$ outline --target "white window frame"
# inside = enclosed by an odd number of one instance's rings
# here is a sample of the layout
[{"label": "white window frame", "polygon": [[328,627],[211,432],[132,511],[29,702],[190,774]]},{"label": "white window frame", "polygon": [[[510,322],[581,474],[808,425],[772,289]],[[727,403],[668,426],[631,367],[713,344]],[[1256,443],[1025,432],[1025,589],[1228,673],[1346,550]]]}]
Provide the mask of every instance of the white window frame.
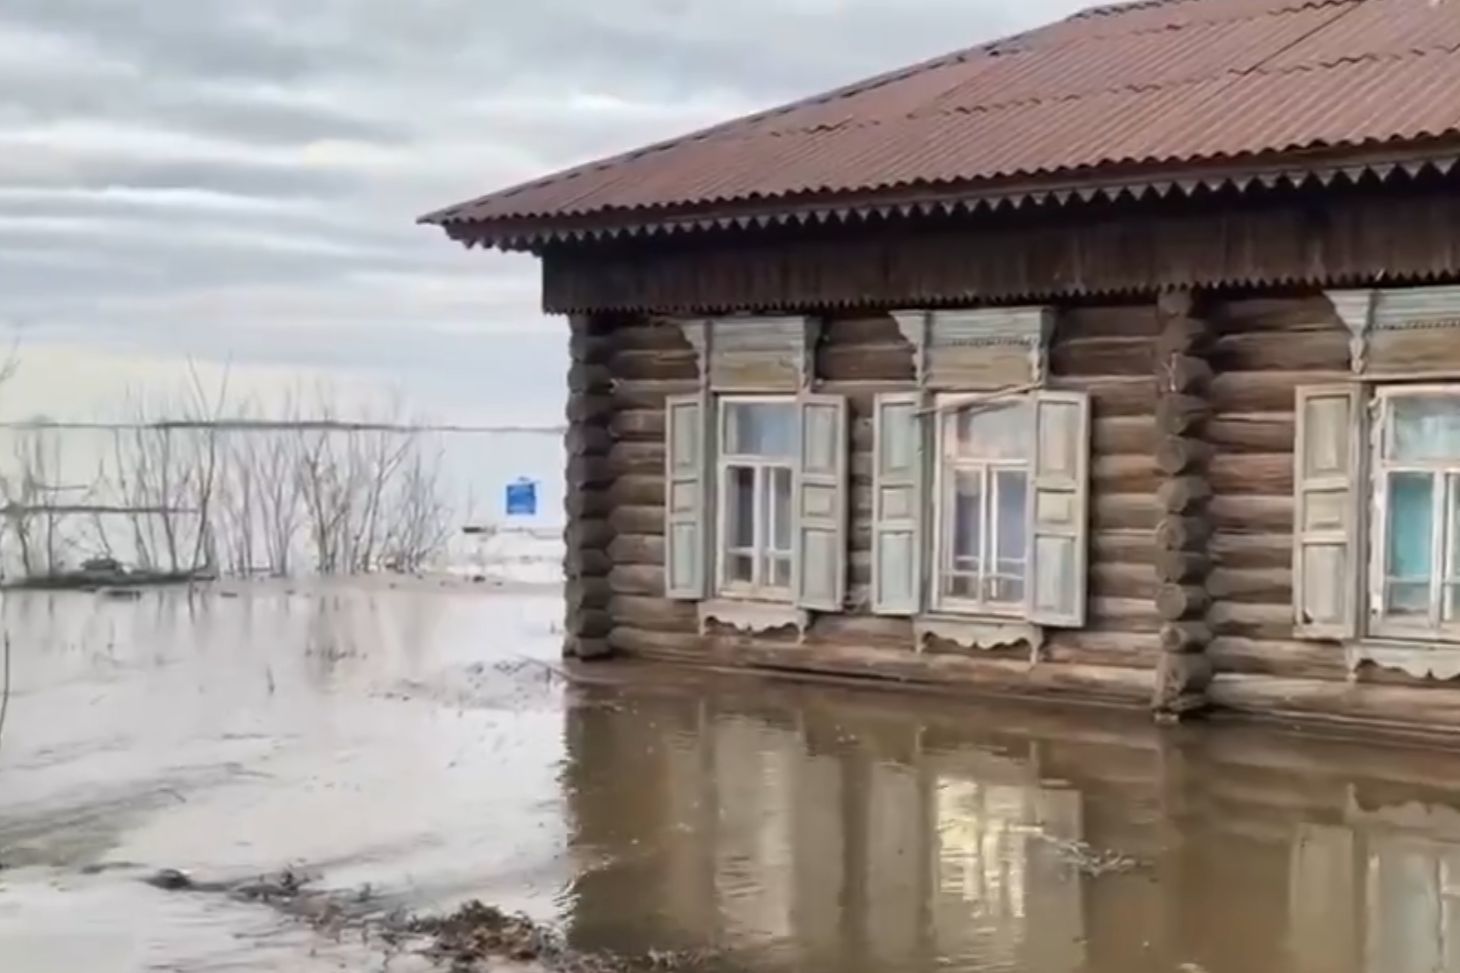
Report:
[{"label": "white window frame", "polygon": [[[1453,584],[1460,585],[1460,560],[1455,559],[1454,545],[1446,542],[1460,529],[1460,522],[1449,522],[1460,480],[1460,459],[1429,461],[1393,461],[1386,459],[1386,446],[1393,438],[1394,402],[1398,399],[1420,397],[1448,397],[1460,399],[1460,382],[1441,384],[1392,384],[1372,386],[1372,401],[1376,416],[1371,435],[1371,468],[1367,483],[1367,505],[1372,517],[1369,577],[1367,632],[1370,636],[1455,643],[1460,640],[1460,616],[1446,623],[1443,610],[1446,588]],[[1431,530],[1431,586],[1428,616],[1424,622],[1387,616],[1389,580],[1387,563],[1390,522],[1388,487],[1391,474],[1426,473],[1439,479],[1439,488],[1434,490]]]},{"label": "white window frame", "polygon": [[[943,394],[934,398],[935,446],[933,453],[934,474],[931,608],[936,612],[996,619],[1026,619],[1028,615],[1032,536],[1032,512],[1031,486],[1034,474],[1035,398],[1027,394],[997,397]],[[1028,419],[1031,454],[1024,460],[949,458],[946,440],[950,417],[968,407],[1004,405],[1015,402],[1023,403]],[[997,481],[997,473],[1008,469],[1025,473],[1025,547],[1023,555],[1023,587],[1018,601],[994,602],[983,597],[991,559],[997,567],[998,524],[991,484]],[[953,473],[977,472],[981,478],[980,567],[976,598],[947,595],[945,582],[949,580],[953,546],[954,514],[952,508]]]},{"label": "white window frame", "polygon": [[[800,449],[800,422],[795,410],[797,399],[795,395],[734,395],[716,395],[716,454],[715,497],[716,527],[713,553],[715,566],[716,591],[720,596],[733,599],[788,603],[794,601],[794,580],[796,576],[796,552],[794,507],[798,493],[797,457]],[[791,454],[775,460],[759,454],[737,454],[728,452],[729,437],[728,432],[729,408],[734,404],[758,404],[788,405],[793,413],[793,448]],[[754,470],[754,498],[755,544],[750,549],[730,545],[729,489],[731,468],[750,468]],[[772,471],[782,469],[790,475],[790,509],[787,513],[791,526],[790,547],[784,551],[771,547],[775,512],[767,502],[767,496],[774,500],[774,491],[766,488],[766,480]],[[785,556],[789,564],[787,583],[781,586],[765,582],[764,576],[767,558]],[[748,583],[729,577],[728,564],[731,556],[751,556],[753,566],[752,581]]]}]

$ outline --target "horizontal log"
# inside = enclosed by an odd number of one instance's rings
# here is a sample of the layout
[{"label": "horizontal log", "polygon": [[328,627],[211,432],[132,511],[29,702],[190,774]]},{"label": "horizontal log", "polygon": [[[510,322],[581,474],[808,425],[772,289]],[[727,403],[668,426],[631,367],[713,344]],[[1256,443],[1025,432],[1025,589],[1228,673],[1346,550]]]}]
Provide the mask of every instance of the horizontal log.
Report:
[{"label": "horizontal log", "polygon": [[1083,391],[1091,397],[1093,413],[1098,416],[1149,416],[1153,414],[1156,401],[1156,390],[1152,377],[1148,374],[1140,377],[1108,377],[1062,376],[1050,383],[1053,387],[1064,390]]},{"label": "horizontal log", "polygon": [[1272,568],[1290,570],[1293,562],[1292,539],[1289,533],[1235,534],[1220,530],[1212,538],[1210,549],[1214,564],[1221,567],[1239,570]]},{"label": "horizontal log", "polygon": [[664,567],[655,565],[615,565],[607,575],[608,585],[614,594],[662,597],[665,589]]},{"label": "horizontal log", "polygon": [[1042,663],[1092,665],[1111,665],[1138,668],[1154,668],[1159,654],[1159,646],[1154,633],[1108,632],[1081,630],[1056,630],[1047,633],[1047,641],[1040,654]]},{"label": "horizontal log", "polygon": [[1292,530],[1293,514],[1293,501],[1291,496],[1267,496],[1218,494],[1209,504],[1207,514],[1216,529],[1236,534],[1251,533],[1288,533]]},{"label": "horizontal log", "polygon": [[1148,567],[1153,565],[1156,546],[1154,534],[1148,530],[1106,530],[1092,533],[1090,555],[1092,563],[1111,564],[1121,563]]},{"label": "horizontal log", "polygon": [[1149,377],[1153,372],[1155,357],[1153,340],[1146,336],[1072,336],[1055,344],[1049,357],[1052,374],[1062,377],[1071,376],[1136,376]]},{"label": "horizontal log", "polygon": [[1199,552],[1188,552],[1167,549],[1158,551],[1155,557],[1155,575],[1158,581],[1164,583],[1201,583],[1207,576],[1211,569],[1211,562],[1207,555]]},{"label": "horizontal log", "polygon": [[1127,634],[1153,634],[1158,631],[1161,623],[1155,612],[1155,607],[1151,598],[1093,597],[1087,600],[1087,626],[1089,630],[1116,635]]},{"label": "horizontal log", "polygon": [[1211,484],[1202,476],[1184,476],[1163,481],[1158,488],[1157,495],[1162,510],[1170,514],[1187,515],[1202,510],[1213,494]]},{"label": "horizontal log", "polygon": [[1154,450],[1157,434],[1154,415],[1148,412],[1140,415],[1110,416],[1096,415],[1092,422],[1092,452],[1096,457],[1120,454],[1131,454],[1149,457]]},{"label": "horizontal log", "polygon": [[642,630],[678,633],[693,635],[699,632],[698,608],[694,603],[671,601],[663,598],[625,595],[614,595],[609,610],[615,623]]},{"label": "horizontal log", "polygon": [[606,456],[612,447],[614,438],[610,430],[604,426],[584,423],[573,423],[564,436],[564,451],[570,457]]},{"label": "horizontal log", "polygon": [[639,506],[619,505],[614,507],[608,519],[615,531],[627,534],[636,534],[656,536],[663,535],[665,531],[665,512],[662,506]]},{"label": "horizontal log", "polygon": [[861,381],[911,382],[916,378],[912,348],[901,340],[899,335],[898,340],[877,344],[823,345],[816,354],[816,374],[819,379],[836,382]]},{"label": "horizontal log", "polygon": [[1275,371],[1219,373],[1212,382],[1210,396],[1215,410],[1219,413],[1261,413],[1291,411],[1294,406],[1296,388],[1304,385],[1321,384],[1344,380],[1352,376],[1346,370],[1333,372],[1319,371]]},{"label": "horizontal log", "polygon": [[1281,371],[1337,371],[1350,368],[1350,333],[1340,326],[1323,325],[1300,331],[1252,331],[1223,334],[1214,343],[1210,357],[1220,372],[1276,370]]},{"label": "horizontal log", "polygon": [[640,409],[664,410],[665,400],[670,396],[694,394],[699,391],[699,382],[687,380],[619,380],[614,385],[612,392],[614,407],[619,410]]},{"label": "horizontal log", "polygon": [[664,537],[620,534],[614,538],[608,549],[609,556],[616,565],[639,565],[664,566]]},{"label": "horizontal log", "polygon": [[671,633],[637,629],[626,625],[617,625],[607,640],[614,650],[625,655],[673,661],[685,661],[704,660],[707,654],[705,640],[697,634]]},{"label": "horizontal log", "polygon": [[1155,339],[1155,353],[1158,359],[1165,359],[1174,353],[1202,356],[1208,352],[1216,334],[1206,322],[1198,318],[1180,318],[1164,322]]},{"label": "horizontal log", "polygon": [[1160,390],[1166,393],[1186,394],[1202,396],[1207,390],[1213,377],[1212,367],[1205,359],[1180,352],[1173,352],[1160,359],[1155,368]]},{"label": "horizontal log", "polygon": [[645,441],[663,441],[666,431],[665,411],[661,409],[618,410],[612,417],[610,427],[614,437],[620,440],[636,442]]},{"label": "horizontal log", "polygon": [[1210,443],[1222,454],[1251,453],[1292,454],[1295,440],[1295,424],[1290,405],[1289,411],[1280,413],[1221,413],[1208,422],[1203,438]]},{"label": "horizontal log", "polygon": [[606,638],[613,629],[613,619],[607,610],[584,610],[570,613],[566,620],[568,634],[579,639],[597,639]]},{"label": "horizontal log", "polygon": [[606,638],[570,637],[572,644],[570,657],[586,661],[594,661],[609,658],[614,654],[610,641]]},{"label": "horizontal log", "polygon": [[1155,302],[1136,304],[1065,308],[1060,310],[1054,341],[1055,346],[1072,337],[1094,337],[1137,336],[1153,340],[1159,327]]},{"label": "horizontal log", "polygon": [[1212,308],[1211,318],[1222,335],[1251,332],[1287,332],[1300,334],[1321,330],[1343,329],[1342,325],[1331,302],[1321,293],[1301,296],[1265,296],[1223,301]]},{"label": "horizontal log", "polygon": [[1164,653],[1160,656],[1157,672],[1157,700],[1168,706],[1170,701],[1193,695],[1203,695],[1212,682],[1214,674],[1213,664],[1205,655],[1198,653]]},{"label": "horizontal log", "polygon": [[617,533],[607,520],[579,519],[570,522],[564,533],[564,541],[569,550],[607,549]]},{"label": "horizontal log", "polygon": [[897,322],[890,314],[854,311],[849,313],[835,314],[824,320],[822,331],[822,344],[835,345],[851,345],[892,343],[905,340]]},{"label": "horizontal log", "polygon": [[1097,492],[1106,491],[1118,494],[1132,494],[1149,493],[1155,490],[1158,484],[1158,474],[1150,456],[1131,455],[1095,456],[1090,465],[1092,489]]},{"label": "horizontal log", "polygon": [[1338,726],[1379,728],[1391,733],[1432,736],[1438,733],[1451,740],[1460,727],[1460,693],[1441,691],[1428,687],[1377,686],[1324,680],[1275,678],[1268,676],[1225,674],[1214,681],[1208,692],[1214,702],[1227,708],[1267,718],[1285,717]]},{"label": "horizontal log", "polygon": [[606,334],[591,334],[580,332],[570,334],[568,348],[570,361],[575,363],[590,364],[606,364],[611,360],[616,348],[616,341],[614,336]]},{"label": "horizontal log", "polygon": [[1090,566],[1089,592],[1092,597],[1102,597],[1129,599],[1150,599],[1154,597],[1156,584],[1153,570],[1148,566],[1138,565],[1094,563]]},{"label": "horizontal log", "polygon": [[656,473],[623,475],[618,477],[608,490],[615,504],[619,504],[663,507],[666,499],[666,488],[663,471]]},{"label": "horizontal log", "polygon": [[1206,618],[1216,637],[1226,636],[1261,640],[1284,641],[1292,640],[1294,633],[1293,609],[1286,605],[1244,603],[1224,600],[1214,603]]},{"label": "horizontal log", "polygon": [[663,475],[665,470],[666,450],[663,442],[621,442],[614,443],[609,456],[616,475],[653,474]]},{"label": "horizontal log", "polygon": [[1155,461],[1156,468],[1169,477],[1202,470],[1212,456],[1212,446],[1198,439],[1184,436],[1165,436],[1160,439],[1156,449]]},{"label": "horizontal log", "polygon": [[575,394],[607,391],[611,389],[613,381],[613,373],[607,364],[573,363],[568,370],[567,381],[569,392]]},{"label": "horizontal log", "polygon": [[1191,653],[1204,651],[1212,640],[1212,632],[1209,626],[1201,621],[1177,621],[1164,623],[1159,631],[1159,643],[1162,651],[1170,653]]},{"label": "horizontal log", "polygon": [[1206,651],[1219,672],[1259,673],[1273,675],[1329,679],[1342,681],[1347,679],[1347,668],[1342,647],[1335,643],[1313,642],[1293,640],[1262,640],[1230,636],[1214,638]]},{"label": "horizontal log", "polygon": [[569,457],[565,470],[565,481],[569,490],[606,487],[612,483],[618,472],[609,457]]},{"label": "horizontal log", "polygon": [[607,577],[613,568],[613,558],[610,550],[594,548],[583,548],[567,547],[564,558],[564,568],[566,576],[570,580],[589,578]]},{"label": "horizontal log", "polygon": [[1243,569],[1221,568],[1213,571],[1207,581],[1207,587],[1213,598],[1227,601],[1287,605],[1291,604],[1293,580],[1291,566],[1265,569]]},{"label": "horizontal log", "polygon": [[1207,611],[1211,604],[1211,600],[1205,588],[1190,585],[1160,584],[1156,594],[1156,607],[1161,618],[1168,621],[1199,620]]},{"label": "horizontal log", "polygon": [[564,602],[567,615],[571,618],[585,611],[606,611],[614,594],[606,578],[569,580],[564,586]]},{"label": "horizontal log", "polygon": [[609,421],[615,409],[615,402],[613,397],[603,394],[592,395],[576,394],[569,397],[566,408],[566,418],[571,423],[604,423]]},{"label": "horizontal log", "polygon": [[619,350],[612,360],[611,367],[614,378],[633,380],[671,380],[694,381],[699,378],[700,363],[697,355],[691,347],[677,350],[654,349],[650,350]]},{"label": "horizontal log", "polygon": [[1213,405],[1204,397],[1178,394],[1161,395],[1156,405],[1156,421],[1158,433],[1164,435],[1196,435],[1213,415]]},{"label": "horizontal log", "polygon": [[1292,493],[1294,475],[1292,454],[1243,453],[1239,454],[1219,454],[1210,461],[1207,474],[1216,493],[1226,494],[1286,495]]},{"label": "horizontal log", "polygon": [[842,613],[817,615],[807,634],[808,642],[849,644],[883,645],[903,648],[908,651],[914,650],[914,637],[912,621],[907,618],[878,616],[867,614],[858,615]]},{"label": "horizontal log", "polygon": [[669,321],[641,320],[631,324],[620,325],[614,329],[613,336],[616,350],[649,351],[653,350],[670,351],[692,349],[680,327]]},{"label": "horizontal log", "polygon": [[1113,530],[1154,530],[1159,516],[1159,507],[1155,497],[1150,494],[1129,494],[1097,493],[1091,500],[1091,529],[1098,532]]},{"label": "horizontal log", "polygon": [[564,499],[564,511],[572,519],[606,519],[616,504],[608,490],[599,489],[591,490],[578,489],[567,492]]},{"label": "horizontal log", "polygon": [[1208,516],[1166,516],[1161,519],[1155,531],[1155,545],[1158,550],[1201,551],[1206,550],[1209,540],[1213,534],[1213,526]]}]

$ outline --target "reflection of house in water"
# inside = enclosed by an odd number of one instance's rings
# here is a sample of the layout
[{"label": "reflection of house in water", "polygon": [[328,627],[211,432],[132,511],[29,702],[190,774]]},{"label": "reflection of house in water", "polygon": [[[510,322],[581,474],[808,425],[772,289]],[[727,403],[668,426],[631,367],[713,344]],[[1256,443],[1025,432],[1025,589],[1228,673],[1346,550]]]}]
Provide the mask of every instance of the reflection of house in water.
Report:
[{"label": "reflection of house in water", "polygon": [[[579,944],[622,949],[719,947],[745,967],[819,971],[872,970],[1171,971],[1189,963],[1208,970],[1397,973],[1460,969],[1460,793],[1443,782],[1460,779],[1460,758],[1361,749],[1224,730],[1178,745],[1138,722],[961,709],[913,714],[873,697],[760,687],[750,693],[666,694],[625,707],[584,706],[569,715],[570,762],[566,774],[576,854],[589,864],[567,904],[570,935]],[[1110,853],[1135,858],[1141,867],[1094,874],[1089,864]]]}]

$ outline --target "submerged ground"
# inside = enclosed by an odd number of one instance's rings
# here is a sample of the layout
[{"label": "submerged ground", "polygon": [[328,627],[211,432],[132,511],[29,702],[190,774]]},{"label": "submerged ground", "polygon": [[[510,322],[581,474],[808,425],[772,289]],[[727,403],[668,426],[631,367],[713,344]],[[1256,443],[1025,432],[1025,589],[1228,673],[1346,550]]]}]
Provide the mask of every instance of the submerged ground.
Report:
[{"label": "submerged ground", "polygon": [[13,651],[14,691],[0,746],[0,962],[6,973],[59,970],[399,970],[429,967],[357,930],[322,929],[268,906],[228,896],[164,892],[141,881],[164,867],[223,884],[291,867],[325,888],[411,913],[447,912],[470,898],[531,914],[585,953],[688,951],[716,969],[839,971],[1460,971],[1460,759],[1446,754],[1297,738],[1272,729],[1217,726],[1160,734],[1138,715],[1057,712],[850,688],[626,667],[592,669],[593,685],[569,685],[553,674],[560,593],[550,588],[492,589],[414,584],[151,592],[134,601],[84,593],[6,594],[2,608]]}]

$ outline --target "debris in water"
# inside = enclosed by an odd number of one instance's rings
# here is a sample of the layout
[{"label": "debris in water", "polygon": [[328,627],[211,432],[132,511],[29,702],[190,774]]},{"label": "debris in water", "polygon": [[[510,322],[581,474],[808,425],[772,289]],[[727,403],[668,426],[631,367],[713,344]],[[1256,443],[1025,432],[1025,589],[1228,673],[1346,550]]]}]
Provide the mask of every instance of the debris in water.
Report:
[{"label": "debris in water", "polygon": [[170,868],[161,870],[142,880],[147,884],[165,891],[179,891],[193,888],[193,882],[187,874],[179,870]]}]

